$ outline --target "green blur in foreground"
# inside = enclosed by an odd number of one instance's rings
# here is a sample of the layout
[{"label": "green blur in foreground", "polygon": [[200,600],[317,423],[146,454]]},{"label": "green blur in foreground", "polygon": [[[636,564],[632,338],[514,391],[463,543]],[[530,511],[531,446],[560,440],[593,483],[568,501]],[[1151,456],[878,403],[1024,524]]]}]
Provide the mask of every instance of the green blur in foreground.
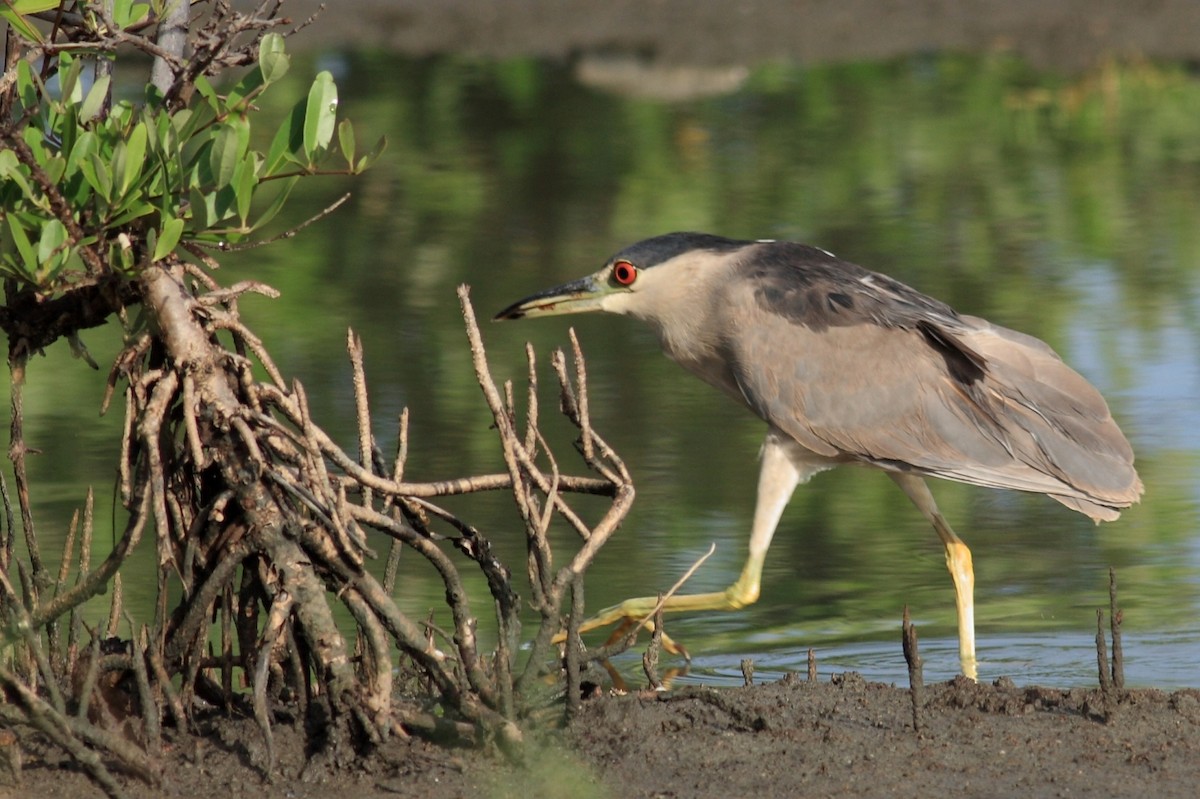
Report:
[{"label": "green blur in foreground", "polygon": [[[423,479],[503,469],[469,362],[453,287],[469,282],[481,316],[529,292],[589,272],[627,242],[681,228],[739,237],[796,238],[890,274],[958,308],[1043,338],[1101,388],[1137,451],[1148,494],[1116,523],[1096,527],[1047,499],[939,483],[932,486],[945,515],[976,553],[979,642],[984,659],[990,635],[1094,629],[1094,607],[1107,604],[1107,566],[1117,567],[1128,631],[1169,636],[1193,625],[1200,596],[1197,514],[1200,370],[1200,83],[1181,65],[1114,65],[1077,77],[1039,73],[1007,57],[923,57],[876,64],[759,68],[731,95],[671,104],[615,96],[577,83],[569,66],[525,60],[499,63],[446,58],[415,61],[356,53],[334,58],[342,108],[368,140],[387,134],[390,149],[358,179],[297,187],[280,227],[298,224],[350,189],[350,203],[288,244],[224,258],[227,282],[237,278],[239,256],[284,295],[280,300],[247,299],[242,311],[286,372],[304,380],[315,418],[350,445],[353,402],[343,347],[347,325],[362,334],[381,448],[391,451],[400,408],[411,409],[409,477]],[[635,510],[588,577],[589,608],[667,588],[714,540],[718,548],[688,590],[722,589],[739,569],[750,520],[761,424],[662,358],[650,334],[621,319],[581,319],[484,328],[495,375],[523,383],[525,337],[533,339],[544,365],[543,402],[552,407],[547,357],[574,323],[588,355],[593,421],[626,459],[638,484]],[[838,470],[797,491],[770,552],[760,603],[740,613],[667,622],[694,652],[728,652],[731,664],[766,650],[898,637],[900,608],[908,603],[925,638],[954,634],[953,602],[937,539],[890,481],[868,472]],[[97,520],[111,519],[110,485],[120,418],[95,419],[104,379],[70,358],[61,344],[29,368],[26,439],[46,454],[30,463],[42,534],[61,537],[89,482],[97,487]],[[523,541],[510,497],[466,497],[454,507],[491,537],[511,567],[521,570]],[[442,606],[442,586],[411,562],[398,583],[406,611]],[[100,364],[116,350],[109,330],[84,337]],[[274,96],[299,96],[308,67],[296,64]],[[137,603],[137,579],[125,574],[126,600]],[[265,106],[282,121],[289,108]]]}]

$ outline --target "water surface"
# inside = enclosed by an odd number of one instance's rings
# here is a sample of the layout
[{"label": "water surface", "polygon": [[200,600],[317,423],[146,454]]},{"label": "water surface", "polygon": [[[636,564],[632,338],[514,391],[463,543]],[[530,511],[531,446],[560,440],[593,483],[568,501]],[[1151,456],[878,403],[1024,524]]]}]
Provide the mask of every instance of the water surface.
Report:
[{"label": "water surface", "polygon": [[[386,133],[391,144],[379,166],[357,179],[313,180],[285,223],[296,224],[348,189],[354,196],[342,210],[291,241],[226,258],[221,280],[253,276],[282,290],[281,300],[243,300],[243,312],[287,373],[303,380],[317,419],[353,449],[352,396],[343,346],[347,326],[362,334],[380,447],[392,452],[400,409],[411,412],[411,480],[501,471],[502,461],[472,370],[453,289],[466,282],[481,316],[541,288],[591,272],[626,243],[671,230],[702,230],[734,237],[799,239],[900,279],[957,307],[1043,338],[1101,388],[1135,448],[1147,496],[1117,522],[1100,526],[1046,498],[938,483],[933,490],[948,519],[974,550],[980,675],[1059,685],[1095,682],[1095,608],[1108,605],[1108,567],[1117,569],[1125,615],[1127,673],[1130,684],[1194,685],[1200,648],[1200,530],[1197,519],[1200,436],[1200,82],[1185,65],[1136,63],[1072,77],[1037,71],[1008,56],[930,56],[826,67],[759,66],[717,95],[657,102],[585,84],[569,63],[406,58],[334,54],[292,67],[295,93],[319,67],[335,70],[342,106],[365,141]],[[929,679],[951,676],[957,668],[953,595],[938,539],[891,481],[872,471],[842,468],[799,489],[781,523],[766,566],[761,602],[739,613],[670,619],[668,628],[697,655],[688,680],[740,682],[739,661],[753,657],[762,676],[803,669],[811,646],[822,672],[856,670],[871,678],[904,681],[898,624],[905,604],[920,628]],[[587,578],[589,608],[665,589],[713,542],[717,551],[690,584],[694,591],[723,589],[741,569],[764,425],[662,357],[650,332],[623,318],[540,319],[483,328],[497,377],[522,379],[525,340],[533,341],[545,363],[574,323],[588,357],[594,424],[624,456],[637,482],[637,506]],[[48,538],[60,535],[88,483],[96,485],[106,538],[122,525],[110,510],[118,418],[94,421],[103,381],[59,345],[30,368],[28,440],[46,453],[33,461],[38,517]],[[523,536],[510,498],[498,494],[446,502],[491,538],[516,572],[523,573]],[[403,608],[419,615],[443,602],[440,584],[414,557],[405,560],[399,592]],[[133,603],[148,601],[152,554],[127,567],[126,592]],[[114,334],[101,331],[84,337],[101,362],[115,351]],[[568,431],[549,424],[564,463],[571,463]],[[488,609],[483,580],[470,580],[478,610]],[[555,407],[547,369],[542,402]]]}]

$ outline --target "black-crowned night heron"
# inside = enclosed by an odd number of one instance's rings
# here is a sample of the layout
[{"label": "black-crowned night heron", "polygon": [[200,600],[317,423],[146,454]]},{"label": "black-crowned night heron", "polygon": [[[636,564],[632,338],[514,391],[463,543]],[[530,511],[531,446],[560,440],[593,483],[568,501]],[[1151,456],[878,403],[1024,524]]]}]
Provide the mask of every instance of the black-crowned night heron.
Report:
[{"label": "black-crowned night heron", "polygon": [[[758,600],[764,558],[782,512],[795,487],[817,473],[846,463],[882,469],[910,498],[939,534],[955,588],[963,674],[976,677],[972,556],[939,511],[923,477],[930,476],[990,487],[1043,493],[1096,521],[1116,519],[1144,490],[1133,466],[1133,453],[1099,392],[1036,338],[968,316],[893,279],[798,242],[734,240],[700,233],[674,233],[645,240],[616,253],[596,274],[532,295],[498,313],[496,320],[597,311],[631,315],[653,326],[669,358],[749,408],[768,424],[747,561],[738,580],[725,591],[670,597],[667,611],[737,609]],[[589,619],[584,629],[642,618],[654,608],[656,597],[630,599]]]}]

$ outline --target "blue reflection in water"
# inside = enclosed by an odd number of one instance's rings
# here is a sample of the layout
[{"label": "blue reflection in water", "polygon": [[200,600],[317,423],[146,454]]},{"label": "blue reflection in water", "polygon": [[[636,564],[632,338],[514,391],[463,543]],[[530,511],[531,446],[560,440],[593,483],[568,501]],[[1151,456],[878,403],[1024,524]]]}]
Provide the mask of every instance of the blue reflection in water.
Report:
[{"label": "blue reflection in water", "polygon": [[[979,646],[979,681],[988,683],[1004,675],[1020,685],[1041,685],[1063,687],[1099,685],[1094,637],[1082,633],[1030,634],[984,637]],[[1182,631],[1174,633],[1122,634],[1126,687],[1187,687],[1196,685],[1197,654],[1200,650],[1200,631]],[[855,670],[868,680],[908,686],[908,674],[898,635],[894,641],[854,642],[813,647],[819,680],[827,680],[833,674]],[[677,677],[677,684],[743,685],[740,658],[752,656],[756,682],[774,681],[789,673],[807,674],[807,649],[766,650],[756,655],[702,653],[695,657],[687,674]],[[925,682],[950,680],[958,674],[957,639],[948,637],[919,641]],[[621,660],[621,671],[631,674],[630,683],[640,684],[635,670],[641,665]]]}]

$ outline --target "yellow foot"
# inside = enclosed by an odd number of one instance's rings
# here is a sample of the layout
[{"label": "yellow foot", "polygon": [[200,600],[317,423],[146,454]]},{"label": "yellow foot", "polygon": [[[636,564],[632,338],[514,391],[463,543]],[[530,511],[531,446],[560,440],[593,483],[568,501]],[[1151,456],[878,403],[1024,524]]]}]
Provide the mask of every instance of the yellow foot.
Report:
[{"label": "yellow foot", "polygon": [[[618,624],[606,640],[604,645],[608,646],[619,641],[627,635],[642,622],[642,618],[621,617],[615,622],[606,618],[602,615],[586,621],[581,625],[580,632],[587,632],[593,629],[615,623]],[[671,654],[680,656],[690,662],[690,654],[684,646],[677,642],[664,632],[660,639],[662,647]],[[562,645],[566,640],[566,632],[562,631],[554,636],[552,643]],[[653,634],[654,628],[654,621],[647,621],[643,626]]]},{"label": "yellow foot", "polygon": [[[654,620],[647,618],[654,614],[659,601],[657,597],[643,597],[627,600],[618,605],[607,608],[595,616],[584,621],[580,626],[581,633],[612,625],[616,626],[604,645],[610,645],[619,641],[642,626],[654,632]],[[681,656],[690,661],[688,650],[663,632],[660,643],[668,653]],[[694,597],[669,597],[663,610],[673,610],[672,605],[688,601]],[[563,643],[566,637],[565,632],[561,632],[552,640],[556,643]],[[718,595],[705,595],[706,599]],[[685,607],[678,609],[691,609]]]}]

